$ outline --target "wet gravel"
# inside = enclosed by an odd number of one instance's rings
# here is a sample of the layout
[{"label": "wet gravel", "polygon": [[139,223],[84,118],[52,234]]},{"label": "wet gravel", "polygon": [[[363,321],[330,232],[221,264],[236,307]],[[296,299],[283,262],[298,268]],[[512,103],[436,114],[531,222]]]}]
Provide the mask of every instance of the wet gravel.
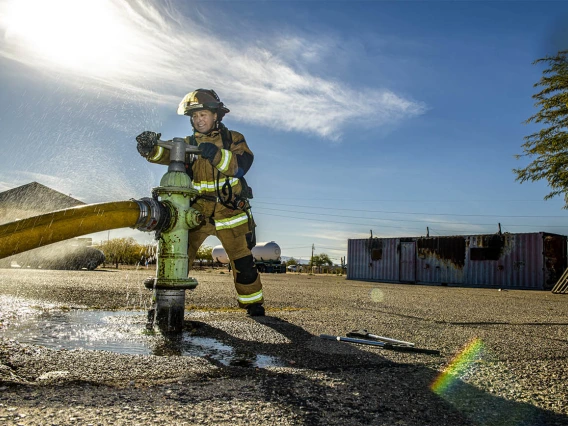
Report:
[{"label": "wet gravel", "polygon": [[[57,350],[7,339],[4,335],[13,322],[38,310],[71,309],[129,310],[142,312],[149,308],[151,295],[141,283],[151,270],[54,271],[3,269],[0,299],[0,424],[47,425],[221,424],[264,425],[568,425],[568,296],[546,292],[408,285],[348,281],[343,277],[299,274],[263,275],[267,312],[267,317],[251,319],[235,306],[235,296],[230,274],[215,270],[193,272],[200,285],[187,293],[185,331],[193,336],[213,338],[234,349],[242,361],[225,365],[213,357],[137,355],[85,349]],[[319,334],[342,335],[362,327],[378,335],[414,342],[418,347],[439,350],[441,355],[403,352],[320,339]],[[462,360],[462,368],[441,387],[431,386],[454,360]],[[259,354],[279,359],[280,363],[260,368],[245,361]],[[471,341],[479,342],[480,350],[466,361],[459,356]],[[7,296],[20,298],[20,303],[10,303]]]}]

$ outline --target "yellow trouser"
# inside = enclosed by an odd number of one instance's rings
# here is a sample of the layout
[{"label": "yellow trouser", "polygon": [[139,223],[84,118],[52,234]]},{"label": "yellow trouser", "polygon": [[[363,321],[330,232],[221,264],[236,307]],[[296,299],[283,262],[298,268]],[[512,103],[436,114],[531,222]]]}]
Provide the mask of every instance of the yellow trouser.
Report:
[{"label": "yellow trouser", "polygon": [[[197,251],[206,238],[211,235],[215,235],[221,242],[231,262],[234,282],[238,297],[239,306],[243,308],[253,303],[263,303],[262,284],[254,263],[252,259],[252,254],[247,245],[246,234],[248,227],[247,223],[240,225],[236,228],[224,229],[216,229],[214,225],[208,221],[207,223],[199,227],[189,231],[189,240],[188,255],[189,267],[191,270]],[[250,282],[252,277],[254,281]]]}]

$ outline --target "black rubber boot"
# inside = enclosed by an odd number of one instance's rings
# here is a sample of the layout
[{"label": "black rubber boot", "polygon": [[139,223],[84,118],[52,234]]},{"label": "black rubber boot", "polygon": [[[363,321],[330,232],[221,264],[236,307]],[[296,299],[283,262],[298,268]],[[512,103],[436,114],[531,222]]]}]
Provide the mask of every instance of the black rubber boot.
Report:
[{"label": "black rubber boot", "polygon": [[256,304],[252,304],[247,307],[247,314],[252,317],[257,316],[264,316],[265,314],[265,310],[263,306],[261,304],[255,303]]}]

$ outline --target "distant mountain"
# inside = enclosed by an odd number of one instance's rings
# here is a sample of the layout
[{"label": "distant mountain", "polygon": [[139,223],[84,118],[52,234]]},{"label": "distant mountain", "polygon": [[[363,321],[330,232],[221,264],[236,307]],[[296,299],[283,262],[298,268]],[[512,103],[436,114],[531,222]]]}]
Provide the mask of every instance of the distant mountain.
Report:
[{"label": "distant mountain", "polygon": [[[299,259],[293,258],[300,264],[307,265],[310,263],[309,259]],[[285,256],[281,256],[281,260],[282,262],[286,262],[293,257]]]}]

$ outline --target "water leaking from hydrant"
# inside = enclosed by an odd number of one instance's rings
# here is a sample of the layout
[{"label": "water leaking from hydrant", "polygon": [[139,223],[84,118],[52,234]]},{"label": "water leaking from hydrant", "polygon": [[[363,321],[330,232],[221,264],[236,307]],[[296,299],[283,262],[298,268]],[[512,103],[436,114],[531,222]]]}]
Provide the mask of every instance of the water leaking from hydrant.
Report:
[{"label": "water leaking from hydrant", "polygon": [[153,292],[153,305],[147,316],[149,329],[155,326],[165,333],[181,333],[183,329],[185,298],[185,290],[193,290],[199,283],[193,278],[188,276],[189,264],[188,250],[189,244],[189,230],[198,226],[205,220],[202,214],[191,207],[191,200],[200,193],[194,188],[184,165],[187,155],[196,155],[200,153],[197,147],[186,144],[184,138],[177,137],[170,141],[157,140],[157,145],[162,149],[168,149],[170,162],[167,171],[160,181],[160,186],[152,189],[152,198],[147,197],[137,200],[93,204],[61,210],[0,225],[0,259],[81,235],[85,235],[100,231],[128,227],[134,228],[145,232],[154,232],[158,243],[158,255],[156,261],[156,276],[145,281],[144,285]]},{"label": "water leaking from hydrant", "polygon": [[0,296],[3,306],[11,306],[12,314],[0,318],[0,337],[14,340],[24,344],[31,344],[55,349],[78,350],[100,350],[124,354],[168,356],[190,356],[203,357],[228,366],[255,367],[260,368],[285,365],[279,358],[261,354],[241,353],[231,346],[213,338],[193,335],[187,330],[168,338],[159,333],[148,333],[145,327],[147,319],[145,311],[111,311],[63,308],[52,305],[31,305],[28,301]]}]

